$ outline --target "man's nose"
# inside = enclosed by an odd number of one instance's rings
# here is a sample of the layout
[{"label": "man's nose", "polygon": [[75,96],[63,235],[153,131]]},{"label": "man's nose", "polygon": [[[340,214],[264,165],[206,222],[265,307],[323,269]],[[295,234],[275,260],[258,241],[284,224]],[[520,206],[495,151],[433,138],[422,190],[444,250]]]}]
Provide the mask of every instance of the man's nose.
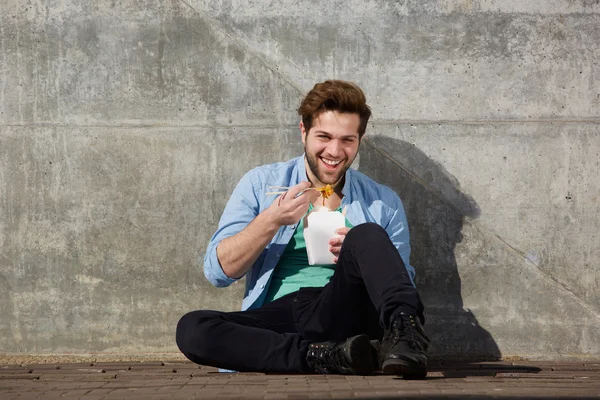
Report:
[{"label": "man's nose", "polygon": [[327,153],[333,157],[337,157],[341,155],[342,154],[342,150],[340,142],[337,140],[331,140],[328,144],[327,149]]}]

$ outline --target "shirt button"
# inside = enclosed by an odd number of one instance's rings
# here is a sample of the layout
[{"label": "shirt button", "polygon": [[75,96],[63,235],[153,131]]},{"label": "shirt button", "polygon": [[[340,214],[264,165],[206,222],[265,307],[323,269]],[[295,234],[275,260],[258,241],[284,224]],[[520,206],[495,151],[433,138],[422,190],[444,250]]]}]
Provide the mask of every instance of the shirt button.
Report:
[{"label": "shirt button", "polygon": [[282,255],[279,253],[277,253],[276,256],[278,258]]},{"label": "shirt button", "polygon": [[264,289],[265,287],[265,286],[263,283],[261,286],[261,289]]}]

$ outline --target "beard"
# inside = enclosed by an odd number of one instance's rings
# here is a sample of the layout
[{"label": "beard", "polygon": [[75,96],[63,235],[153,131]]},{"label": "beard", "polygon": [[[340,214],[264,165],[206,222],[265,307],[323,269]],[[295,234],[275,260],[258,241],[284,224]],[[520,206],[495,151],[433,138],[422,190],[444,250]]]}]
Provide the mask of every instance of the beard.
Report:
[{"label": "beard", "polygon": [[318,164],[319,160],[317,156],[310,154],[306,151],[306,146],[304,146],[304,149],[306,156],[307,163],[311,172],[321,183],[333,185],[339,181],[344,177],[346,172],[351,164],[351,162],[341,169],[337,175],[332,177],[323,173],[319,169]]}]

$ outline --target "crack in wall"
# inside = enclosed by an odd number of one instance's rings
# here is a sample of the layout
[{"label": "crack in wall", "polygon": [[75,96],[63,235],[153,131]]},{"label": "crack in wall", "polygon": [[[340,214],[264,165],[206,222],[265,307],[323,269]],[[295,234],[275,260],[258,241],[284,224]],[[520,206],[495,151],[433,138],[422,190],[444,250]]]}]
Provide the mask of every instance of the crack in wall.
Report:
[{"label": "crack in wall", "polygon": [[[583,300],[551,274],[543,270],[529,260],[524,252],[506,242],[502,237],[498,235],[481,223],[474,219],[469,222],[474,225],[482,234],[489,235],[504,245],[508,250],[514,254],[530,268],[532,268],[552,285],[565,293],[566,295],[592,314],[600,321],[600,313]],[[381,155],[390,161],[406,173],[419,184],[435,196],[443,200],[453,208],[460,214],[462,214],[461,208],[441,192],[418,176],[407,167],[384,150],[365,139],[362,140],[370,146]]]},{"label": "crack in wall", "polygon": [[275,75],[279,76],[283,80],[289,85],[301,94],[305,93],[300,87],[296,85],[294,81],[286,75],[281,72],[278,65],[270,62],[261,54],[255,51],[245,42],[240,38],[234,36],[222,26],[221,22],[202,11],[194,7],[184,0],[178,0],[196,13],[209,25],[214,29],[218,31],[226,37],[241,50],[257,60]]}]

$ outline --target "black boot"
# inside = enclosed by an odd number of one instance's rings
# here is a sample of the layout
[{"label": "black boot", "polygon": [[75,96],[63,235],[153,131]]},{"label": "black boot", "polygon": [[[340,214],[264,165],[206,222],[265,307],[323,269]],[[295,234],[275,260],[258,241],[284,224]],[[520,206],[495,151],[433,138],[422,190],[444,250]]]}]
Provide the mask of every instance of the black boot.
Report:
[{"label": "black boot", "polygon": [[429,339],[425,333],[418,316],[402,312],[397,312],[392,316],[389,329],[385,331],[381,349],[382,361],[382,370],[385,375],[401,375],[406,379],[424,379],[427,374],[427,361],[426,352],[429,345]]},{"label": "black boot", "polygon": [[316,372],[324,374],[341,374],[364,375],[371,375],[377,367],[377,355],[374,350],[367,335],[359,335],[350,338],[341,343],[329,342],[314,343],[309,345],[306,358],[307,364]]},{"label": "black boot", "polygon": [[373,363],[375,370],[375,372],[380,372],[381,370],[381,342],[378,340],[372,340],[374,339],[370,340],[371,351],[373,359]]}]

